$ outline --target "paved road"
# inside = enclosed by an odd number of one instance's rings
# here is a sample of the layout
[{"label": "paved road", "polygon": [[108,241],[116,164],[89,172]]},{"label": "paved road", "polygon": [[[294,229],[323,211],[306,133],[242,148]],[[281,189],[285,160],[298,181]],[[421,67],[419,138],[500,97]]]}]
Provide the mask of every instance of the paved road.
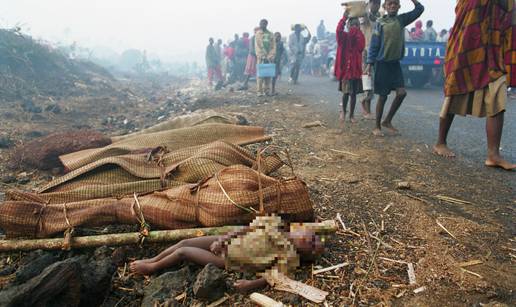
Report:
[{"label": "paved road", "polygon": [[[400,129],[404,137],[414,142],[431,145],[435,143],[438,129],[438,118],[443,99],[442,89],[434,89],[408,89],[408,97],[394,121],[394,125]],[[467,161],[473,164],[482,163],[485,159],[486,146],[485,127],[485,119],[457,117],[452,128],[449,138],[449,143],[456,153]],[[338,114],[340,97],[336,83],[325,78],[318,78],[303,76],[300,85],[289,87],[292,93],[313,99],[314,103],[324,101],[329,111]],[[502,141],[502,148],[504,156],[511,161],[516,161],[516,100],[508,101],[507,111],[505,117],[504,135]],[[362,110],[357,106],[358,113]]]}]

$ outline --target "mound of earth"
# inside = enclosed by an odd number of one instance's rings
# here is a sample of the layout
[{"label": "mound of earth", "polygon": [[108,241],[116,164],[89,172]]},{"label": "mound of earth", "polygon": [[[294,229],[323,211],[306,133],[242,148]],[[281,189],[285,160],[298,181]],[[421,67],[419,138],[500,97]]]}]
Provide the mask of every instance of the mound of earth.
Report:
[{"label": "mound of earth", "polygon": [[39,95],[56,97],[77,96],[87,93],[98,92],[105,92],[113,89],[111,84],[114,80],[110,73],[103,68],[89,61],[71,59],[66,55],[51,46],[22,33],[17,29],[12,30],[0,29],[0,86],[0,100],[12,101],[31,97]]}]

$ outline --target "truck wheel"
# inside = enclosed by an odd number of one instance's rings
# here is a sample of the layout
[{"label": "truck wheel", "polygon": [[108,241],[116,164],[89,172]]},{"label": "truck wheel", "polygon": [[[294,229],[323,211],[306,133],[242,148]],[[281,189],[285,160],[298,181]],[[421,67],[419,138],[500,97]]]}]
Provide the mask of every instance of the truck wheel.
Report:
[{"label": "truck wheel", "polygon": [[414,74],[409,77],[411,82],[412,87],[417,88],[422,88],[429,82],[429,78],[428,74]]}]

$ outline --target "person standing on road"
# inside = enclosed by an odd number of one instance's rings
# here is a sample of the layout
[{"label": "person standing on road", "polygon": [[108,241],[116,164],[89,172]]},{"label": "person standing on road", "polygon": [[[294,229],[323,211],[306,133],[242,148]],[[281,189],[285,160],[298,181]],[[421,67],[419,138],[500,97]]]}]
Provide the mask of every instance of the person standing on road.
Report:
[{"label": "person standing on road", "polygon": [[[376,127],[373,131],[374,136],[384,136],[382,126],[395,135],[400,132],[392,126],[392,120],[406,97],[406,93],[403,74],[400,62],[404,55],[405,51],[404,28],[421,16],[424,11],[424,6],[416,0],[410,0],[414,3],[415,7],[412,11],[398,16],[398,12],[401,7],[400,0],[385,0],[384,5],[387,15],[379,19],[376,25],[371,41],[368,53],[366,73],[371,74],[371,65],[375,66],[374,87],[374,93],[380,96],[377,104],[376,113]],[[382,121],[384,107],[389,95],[394,90],[397,92],[387,117]]]},{"label": "person standing on road", "polygon": [[[265,19],[260,20],[260,29],[256,32],[255,39],[255,48],[257,59],[257,64],[265,64],[274,63],[276,55],[276,41],[272,32],[267,29],[268,25],[268,21]],[[271,82],[271,78],[267,77],[268,78],[258,77],[258,96],[263,96],[269,93],[269,87]]]},{"label": "person standing on road", "polygon": [[325,39],[326,33],[326,28],[324,22],[324,20],[321,20],[319,26],[317,28],[317,37],[320,41],[321,40]]},{"label": "person standing on road", "polygon": [[207,46],[205,58],[206,58],[206,63],[208,71],[208,82],[211,87],[215,76],[217,83],[221,82],[222,80],[221,67],[220,56],[216,49],[214,45],[214,39],[210,37],[209,41],[209,45]]},{"label": "person standing on road", "polygon": [[241,90],[248,90],[248,84],[250,80],[251,77],[255,77],[256,75],[256,65],[257,63],[255,47],[255,38],[256,32],[261,28],[257,27],[254,30],[253,35],[250,39],[249,46],[249,52],[246,63],[245,72],[244,70],[245,79],[243,85],[238,89]]},{"label": "person standing on road", "polygon": [[[290,82],[294,84],[298,84],[299,75],[302,63],[305,56],[306,48],[307,45],[310,41],[312,36],[309,30],[305,27],[304,29],[299,23],[294,26],[294,32],[290,35],[288,44],[289,44],[290,55],[291,65],[291,73]],[[302,34],[303,30],[307,31],[308,33],[306,37]]]},{"label": "person standing on road", "polygon": [[276,84],[279,77],[281,76],[282,72],[282,62],[284,62],[287,56],[286,57],[286,52],[284,44],[282,40],[281,32],[277,32],[273,35],[275,36],[276,46],[276,54],[274,62],[276,66],[276,74],[274,78],[273,76],[272,83],[272,89],[271,93],[272,95],[276,95]]},{"label": "person standing on road", "polygon": [[[364,72],[366,67],[367,55],[368,50],[374,29],[377,21],[380,16],[379,12],[381,5],[381,0],[370,0],[368,6],[368,13],[365,17],[361,18],[361,30],[365,37],[365,48],[363,54]],[[363,99],[361,103],[363,110],[364,118],[369,119],[374,119],[374,115],[372,115],[371,110],[371,104],[374,94],[373,89],[366,91]]]},{"label": "person standing on road", "polygon": [[512,34],[514,5],[513,0],[484,1],[480,0],[462,0],[457,3],[455,24],[451,31],[448,43],[445,64],[445,100],[440,116],[439,138],[434,148],[434,153],[447,158],[454,158],[455,154],[447,147],[447,136],[456,115],[466,116],[487,117],[486,125],[487,139],[487,158],[485,162],[485,166],[501,168],[507,170],[516,170],[516,165],[504,160],[500,153],[500,147],[503,128],[507,97],[507,86],[516,86],[516,80],[511,74],[516,53],[515,40]]},{"label": "person standing on road", "polygon": [[345,32],[345,27],[349,14],[349,10],[347,7],[344,15],[338,24],[336,35],[341,57],[337,59],[335,70],[337,79],[339,81],[339,90],[343,93],[342,104],[342,110],[340,119],[343,124],[346,118],[348,100],[351,100],[350,109],[350,121],[352,124],[356,123],[354,116],[357,95],[363,93],[362,84],[362,63],[363,51],[365,47],[365,37],[361,31],[358,18],[349,18],[349,32]]}]

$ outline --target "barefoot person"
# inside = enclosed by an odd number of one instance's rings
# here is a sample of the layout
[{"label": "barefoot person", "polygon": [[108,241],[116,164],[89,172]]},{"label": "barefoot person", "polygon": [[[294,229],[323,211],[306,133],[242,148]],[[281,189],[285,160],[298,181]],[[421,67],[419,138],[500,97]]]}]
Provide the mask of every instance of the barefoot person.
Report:
[{"label": "barefoot person", "polygon": [[[455,115],[483,117],[487,117],[486,127],[488,152],[485,165],[491,167],[498,167],[508,170],[514,170],[516,166],[504,160],[500,154],[500,145],[502,134],[507,97],[507,85],[516,82],[507,72],[506,64],[511,62],[514,54],[514,47],[511,34],[512,13],[514,8],[513,0],[482,1],[478,0],[462,0],[457,3],[456,14],[456,21],[449,38],[446,57],[445,72],[445,100],[440,117],[440,124],[438,141],[434,148],[435,153],[443,157],[452,158],[456,155],[447,147],[447,136],[452,124]],[[512,55],[508,59],[505,55]]]},{"label": "barefoot person", "polygon": [[[403,57],[405,52],[404,35],[404,28],[421,16],[424,11],[424,7],[416,0],[411,0],[415,6],[414,10],[408,13],[397,15],[400,8],[400,0],[386,0],[383,5],[387,15],[379,19],[374,30],[370,44],[367,61],[368,65],[366,70],[370,75],[371,69],[371,65],[375,65],[374,86],[374,91],[379,97],[376,110],[376,127],[372,133],[377,136],[383,136],[382,127],[394,134],[398,134],[398,130],[393,127],[392,120],[403,102],[407,94],[405,88],[403,74],[401,68],[400,62]],[[389,95],[393,90],[397,92],[387,117],[382,121],[385,104]]]},{"label": "barefoot person", "polygon": [[357,97],[358,94],[363,93],[362,84],[362,54],[365,47],[365,38],[360,29],[359,19],[355,18],[349,18],[349,32],[345,32],[345,26],[350,12],[347,8],[343,17],[338,24],[337,33],[337,39],[339,51],[341,57],[337,59],[335,70],[336,76],[339,81],[339,89],[343,94],[341,120],[345,123],[348,102],[350,99],[350,114],[349,116],[351,124],[356,122],[354,115]]},{"label": "barefoot person", "polygon": [[[324,248],[320,239],[312,230],[295,230],[287,233],[283,231],[283,224],[281,218],[274,216],[262,216],[255,219],[251,224],[240,231],[221,236],[201,237],[182,241],[172,246],[153,258],[132,262],[129,266],[134,273],[149,275],[185,261],[201,265],[211,263],[220,268],[238,271],[245,271],[260,274],[272,269],[287,275],[300,264],[300,257],[309,260],[322,253]],[[253,281],[241,280],[234,285],[238,291],[247,291],[257,288],[267,286],[264,277]]]},{"label": "barefoot person", "polygon": [[[364,64],[364,72],[367,60],[367,53],[372,36],[374,28],[376,27],[376,23],[380,16],[379,10],[381,6],[381,0],[370,0],[368,4],[368,12],[366,16],[361,18],[361,30],[365,37],[365,45],[363,62]],[[371,112],[371,103],[374,97],[374,92],[371,88],[371,90],[366,90],[363,98],[361,102],[363,113],[364,118],[372,120],[375,116]],[[374,75],[374,73],[371,74]]]}]

